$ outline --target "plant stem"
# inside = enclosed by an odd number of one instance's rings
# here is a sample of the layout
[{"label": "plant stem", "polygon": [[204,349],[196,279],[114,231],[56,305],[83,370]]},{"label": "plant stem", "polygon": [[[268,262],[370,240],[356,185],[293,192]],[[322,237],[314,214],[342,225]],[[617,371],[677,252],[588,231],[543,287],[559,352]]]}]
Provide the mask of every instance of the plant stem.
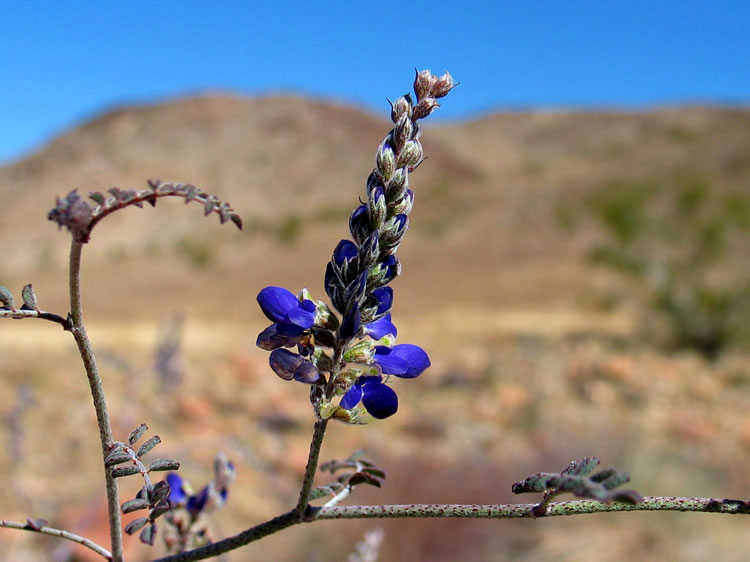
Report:
[{"label": "plant stem", "polygon": [[189,551],[161,558],[154,562],[187,562],[205,559],[230,551],[296,524],[302,522],[302,515],[295,509],[244,531],[232,537]]},{"label": "plant stem", "polygon": [[[493,519],[535,518],[534,511],[538,504],[504,504],[488,505],[466,504],[413,504],[409,505],[380,505],[321,507],[314,507],[301,514],[295,509],[234,536],[194,550],[158,559],[153,562],[188,562],[205,559],[234,549],[299,523],[338,519],[413,518],[460,518]],[[750,502],[741,500],[688,497],[647,496],[637,505],[615,502],[608,504],[593,500],[573,500],[549,503],[544,516],[565,516],[607,512],[634,511],[670,511],[739,514],[750,514]]]},{"label": "plant stem", "polygon": [[[70,311],[71,330],[79,350],[87,375],[94,404],[104,459],[109,454],[112,443],[112,430],[101,380],[92,348],[85,329],[82,312],[80,284],[80,275],[81,255],[83,243],[73,240],[71,247],[69,277],[70,289]],[[115,480],[110,474],[109,470],[105,467],[105,474],[112,555],[113,562],[121,562],[123,558],[122,529],[120,512],[118,488]]]},{"label": "plant stem", "polygon": [[112,555],[105,549],[99,545],[88,539],[67,531],[46,526],[36,526],[31,524],[27,521],[12,521],[0,520],[0,527],[31,531],[66,539],[82,545],[92,550],[107,560],[112,560]]},{"label": "plant stem", "polygon": [[[312,521],[330,519],[410,518],[466,518],[491,519],[535,518],[532,512],[538,504],[509,504],[487,505],[461,504],[414,504],[410,505],[377,505],[328,507],[312,508],[306,519]],[[578,515],[592,513],[630,511],[664,511],[703,512],[737,514],[750,514],[750,503],[742,500],[722,500],[710,498],[649,496],[644,498],[642,503],[636,504],[619,503],[615,502],[608,504],[592,500],[573,500],[549,503],[544,517],[553,516]]]},{"label": "plant stem", "polygon": [[295,510],[300,515],[304,513],[308,505],[315,475],[317,469],[320,452],[328,421],[329,420],[318,420],[315,424],[310,446],[310,450],[298,501]]}]

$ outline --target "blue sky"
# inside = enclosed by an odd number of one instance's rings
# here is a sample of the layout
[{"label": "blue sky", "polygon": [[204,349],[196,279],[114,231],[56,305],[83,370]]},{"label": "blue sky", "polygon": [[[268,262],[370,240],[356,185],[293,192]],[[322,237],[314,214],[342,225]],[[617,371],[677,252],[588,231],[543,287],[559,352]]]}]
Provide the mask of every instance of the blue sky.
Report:
[{"label": "blue sky", "polygon": [[640,2],[567,1],[483,2],[469,0],[390,2],[193,2],[71,2],[0,2],[0,163],[18,158],[86,118],[121,104],[152,101],[189,93],[224,90],[250,94],[273,91],[289,91],[349,101],[386,114],[386,97],[394,98],[408,90],[415,67],[450,72],[463,83],[438,112],[441,119],[461,119],[497,109],[540,107],[637,107],[690,102],[750,103],[750,2]]}]

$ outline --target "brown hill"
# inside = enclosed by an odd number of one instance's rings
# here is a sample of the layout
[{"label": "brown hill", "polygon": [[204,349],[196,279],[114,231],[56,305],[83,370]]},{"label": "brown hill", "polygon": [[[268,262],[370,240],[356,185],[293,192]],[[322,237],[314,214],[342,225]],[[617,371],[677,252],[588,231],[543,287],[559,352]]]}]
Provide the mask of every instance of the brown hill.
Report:
[{"label": "brown hill", "polygon": [[[231,202],[247,222],[243,234],[200,221],[200,209],[183,209],[179,202],[165,201],[158,208],[118,213],[97,229],[85,260],[95,288],[138,296],[144,305],[180,301],[207,314],[215,305],[190,297],[209,287],[243,306],[226,312],[241,318],[257,288],[270,283],[309,287],[320,295],[321,273],[335,243],[346,234],[346,217],[361,196],[377,145],[389,128],[389,121],[345,105],[286,96],[249,98],[216,94],[111,111],[59,137],[27,159],[0,169],[0,237],[3,241],[2,282],[14,287],[33,279],[56,304],[64,297],[59,281],[64,272],[67,239],[43,220],[55,197],[75,187],[84,193],[111,187],[141,187],[149,177],[190,182]],[[615,179],[658,179],[686,173],[718,184],[747,185],[750,174],[750,109],[690,107],[637,112],[593,112],[533,111],[494,114],[468,122],[426,127],[424,137],[427,160],[411,178],[417,196],[410,235],[402,250],[405,277],[398,281],[405,299],[396,306],[415,312],[440,301],[446,310],[458,306],[549,309],[574,306],[595,279],[581,258],[587,234],[563,235],[556,215],[562,203],[568,204]],[[135,314],[129,298],[103,299],[92,313],[117,311]]]}]

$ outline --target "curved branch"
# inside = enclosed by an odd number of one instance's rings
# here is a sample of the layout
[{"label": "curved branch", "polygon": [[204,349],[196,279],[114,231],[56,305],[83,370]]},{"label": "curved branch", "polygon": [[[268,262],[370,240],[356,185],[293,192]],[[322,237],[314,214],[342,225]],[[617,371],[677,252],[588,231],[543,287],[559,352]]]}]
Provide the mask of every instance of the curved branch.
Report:
[{"label": "curved branch", "polygon": [[71,330],[71,324],[69,320],[53,313],[43,311],[20,309],[0,308],[0,318],[26,319],[31,318],[36,318],[51,321],[60,324],[64,330],[69,331]]},{"label": "curved branch", "polygon": [[[83,242],[74,238],[71,246],[69,279],[70,287],[70,302],[71,312],[69,318],[71,325],[71,330],[79,350],[87,375],[94,404],[104,460],[109,453],[113,444],[111,424],[102,384],[92,347],[87,335],[83,321],[80,286],[80,270]],[[105,474],[112,555],[112,559],[116,562],[123,560],[123,548],[118,486],[109,469],[105,466]]]},{"label": "curved branch", "polygon": [[270,520],[255,526],[236,535],[208,545],[189,551],[161,558],[154,562],[187,562],[205,559],[233,550],[294,525],[302,522],[303,519],[299,512],[295,509],[278,516]]},{"label": "curved branch", "polygon": [[98,554],[108,561],[112,561],[112,556],[109,551],[99,545],[88,539],[67,531],[46,526],[47,525],[39,525],[31,520],[23,521],[14,521],[0,520],[0,527],[36,532],[69,540],[85,546]]}]

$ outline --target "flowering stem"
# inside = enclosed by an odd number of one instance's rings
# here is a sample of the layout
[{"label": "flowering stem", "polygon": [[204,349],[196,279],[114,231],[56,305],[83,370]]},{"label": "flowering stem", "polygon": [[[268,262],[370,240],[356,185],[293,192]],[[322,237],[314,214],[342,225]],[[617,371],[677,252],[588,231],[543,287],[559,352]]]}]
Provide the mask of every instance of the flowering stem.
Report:
[{"label": "flowering stem", "polygon": [[[83,243],[74,239],[71,247],[69,267],[70,303],[71,310],[70,315],[71,331],[74,337],[87,374],[94,405],[104,459],[109,454],[112,443],[112,430],[101,379],[91,345],[84,326],[81,301],[80,280],[81,255]],[[115,480],[110,474],[109,470],[105,467],[105,473],[111,545],[112,552],[111,559],[115,562],[121,562],[123,558],[122,534],[118,488]]]},{"label": "flowering stem", "polygon": [[0,527],[36,532],[73,541],[86,547],[92,550],[107,560],[112,560],[112,555],[105,549],[99,545],[88,539],[67,531],[46,526],[37,526],[32,524],[28,521],[14,521],[0,520]]},{"label": "flowering stem", "polygon": [[301,515],[306,509],[308,505],[313,484],[314,477],[317,470],[318,462],[322,444],[326,429],[328,420],[318,420],[315,424],[310,446],[310,450],[298,501],[294,511]]},{"label": "flowering stem", "polygon": [[[490,519],[534,518],[534,508],[539,504],[507,504],[487,505],[465,504],[412,504],[410,505],[375,505],[326,507],[314,508],[308,513],[307,520],[312,521],[330,519],[410,518],[467,518]],[[750,514],[750,503],[742,500],[722,500],[710,498],[658,496],[647,496],[638,504],[612,502],[608,504],[593,500],[573,500],[548,503],[545,516],[554,516],[577,515],[591,513],[629,511],[665,511],[704,512],[738,514]]]}]

